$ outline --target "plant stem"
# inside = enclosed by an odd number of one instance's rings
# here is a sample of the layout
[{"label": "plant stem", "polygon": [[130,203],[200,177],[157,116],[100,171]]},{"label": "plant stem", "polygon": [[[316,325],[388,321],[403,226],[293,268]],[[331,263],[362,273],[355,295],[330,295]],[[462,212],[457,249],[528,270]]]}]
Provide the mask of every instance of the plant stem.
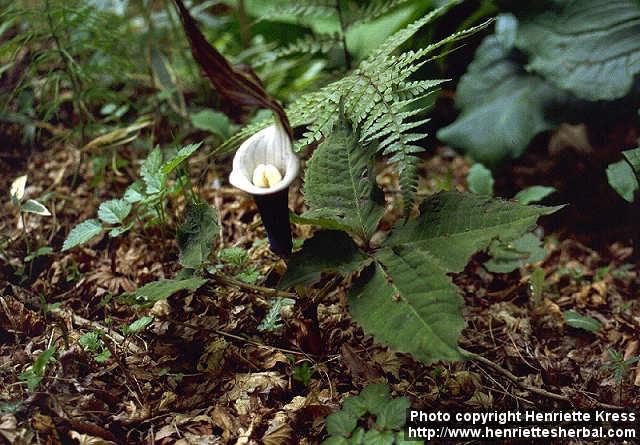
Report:
[{"label": "plant stem", "polygon": [[340,24],[342,45],[344,57],[345,65],[347,70],[350,70],[352,66],[351,56],[348,50],[346,39],[346,25],[344,21],[340,0],[336,0],[336,7],[338,14]]}]

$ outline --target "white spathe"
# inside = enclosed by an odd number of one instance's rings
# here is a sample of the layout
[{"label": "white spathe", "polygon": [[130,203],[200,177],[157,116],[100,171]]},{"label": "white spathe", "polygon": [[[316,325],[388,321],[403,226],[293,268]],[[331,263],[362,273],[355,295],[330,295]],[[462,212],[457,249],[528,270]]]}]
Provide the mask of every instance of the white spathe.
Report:
[{"label": "white spathe", "polygon": [[[292,148],[291,140],[282,126],[278,124],[274,124],[258,132],[241,144],[234,157],[232,170],[229,180],[232,185],[244,191],[254,195],[266,195],[278,192],[287,188],[299,173],[300,163]],[[282,180],[276,183],[271,182],[268,187],[261,187],[254,184],[253,180],[256,169],[261,164],[274,166],[282,176]]]}]

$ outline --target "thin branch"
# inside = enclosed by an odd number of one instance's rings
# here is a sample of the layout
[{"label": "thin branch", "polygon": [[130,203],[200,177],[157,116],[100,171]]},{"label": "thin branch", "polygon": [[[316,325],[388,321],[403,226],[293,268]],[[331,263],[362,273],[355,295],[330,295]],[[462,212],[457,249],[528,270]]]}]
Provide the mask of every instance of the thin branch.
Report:
[{"label": "thin branch", "polygon": [[248,284],[217,272],[217,273],[209,275],[212,280],[222,284],[228,285],[253,292],[270,296],[282,297],[286,298],[297,299],[298,295],[294,293],[279,290],[256,285]]},{"label": "thin branch", "polygon": [[[511,372],[490,360],[482,356],[463,349],[462,351],[464,356],[469,359],[489,367],[506,377],[522,389],[544,397],[568,403],[572,403],[570,398],[564,395],[551,392],[541,388],[534,387],[523,382],[521,378],[515,375]],[[621,406],[608,404],[603,402],[595,401],[596,405],[601,408],[617,410],[622,410],[626,408]]]}]

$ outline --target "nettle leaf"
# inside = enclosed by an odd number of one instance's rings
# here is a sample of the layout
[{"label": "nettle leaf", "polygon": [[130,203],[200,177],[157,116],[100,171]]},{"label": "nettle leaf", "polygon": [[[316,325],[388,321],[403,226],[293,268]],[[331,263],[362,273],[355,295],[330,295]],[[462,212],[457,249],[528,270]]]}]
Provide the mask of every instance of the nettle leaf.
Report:
[{"label": "nettle leaf", "polygon": [[477,195],[446,192],[429,197],[421,207],[421,216],[396,228],[380,250],[374,253],[376,264],[364,271],[349,297],[349,306],[355,320],[379,341],[401,352],[407,352],[423,362],[462,359],[456,343],[464,324],[461,311],[462,300],[447,273],[462,271],[473,253],[486,248],[495,238],[506,242],[516,239],[534,226],[538,217],[556,211],[558,207],[525,206]]},{"label": "nettle leaf", "polygon": [[195,291],[207,282],[206,278],[194,277],[192,278],[177,280],[161,280],[150,283],[136,290],[133,295],[136,300],[141,303],[153,303],[160,300],[165,299],[178,292],[184,290]]},{"label": "nettle leaf", "polygon": [[200,142],[196,144],[191,144],[183,147],[179,150],[173,158],[163,164],[160,170],[161,170],[162,174],[167,175],[177,168],[178,166],[194,153],[203,144]]},{"label": "nettle leaf", "polygon": [[163,164],[163,155],[160,148],[156,147],[148,156],[143,163],[140,173],[146,186],[146,192],[149,194],[153,194],[161,192],[163,190],[166,177],[161,171]]},{"label": "nettle leaf", "polygon": [[219,230],[217,219],[217,215],[214,209],[208,203],[196,203],[188,206],[186,210],[186,216],[185,221],[179,228],[177,234],[177,242],[180,252],[179,261],[182,266],[195,269],[203,265],[208,259],[212,249],[214,240]]},{"label": "nettle leaf", "polygon": [[319,280],[321,273],[336,272],[346,276],[361,269],[371,261],[367,255],[359,249],[349,236],[343,232],[337,231],[323,231],[318,233],[312,238],[305,241],[301,250],[293,254],[288,264],[288,268],[279,285],[282,289],[301,284],[311,284]]},{"label": "nettle leaf", "polygon": [[310,209],[303,217],[317,220],[319,224],[326,228],[345,230],[367,241],[376,229],[384,211],[384,197],[375,183],[375,178],[372,173],[372,152],[363,148],[347,123],[341,120],[332,133],[315,151],[308,163],[305,177],[304,194],[306,202]]},{"label": "nettle leaf", "polygon": [[498,21],[497,34],[486,37],[476,52],[474,60],[470,65],[467,72],[461,79],[457,89],[456,106],[461,109],[461,114],[454,123],[439,130],[437,134],[438,138],[448,144],[464,150],[477,161],[487,164],[495,164],[506,156],[517,157],[521,155],[533,137],[538,133],[552,127],[544,116],[544,108],[558,93],[540,77],[526,73],[518,61],[509,58],[513,48],[507,45],[513,40],[508,37],[517,23],[512,16],[501,16]]},{"label": "nettle leaf", "polygon": [[640,71],[640,4],[635,0],[582,0],[558,2],[556,8],[549,8],[541,13],[532,13],[521,16],[516,46],[529,55],[528,69],[543,76],[558,87],[569,91],[580,98],[593,101],[615,99],[624,96],[631,90],[634,78]]},{"label": "nettle leaf", "polygon": [[29,213],[33,213],[42,216],[51,216],[50,212],[44,205],[37,201],[32,199],[29,199],[21,205],[21,211]]},{"label": "nettle leaf", "polygon": [[62,251],[68,250],[79,245],[87,242],[102,232],[103,228],[100,222],[96,219],[90,219],[75,226],[69,233],[65,241],[64,240]]},{"label": "nettle leaf", "polygon": [[132,207],[131,203],[123,199],[115,199],[107,201],[100,204],[98,211],[98,218],[107,224],[121,224],[129,214]]}]

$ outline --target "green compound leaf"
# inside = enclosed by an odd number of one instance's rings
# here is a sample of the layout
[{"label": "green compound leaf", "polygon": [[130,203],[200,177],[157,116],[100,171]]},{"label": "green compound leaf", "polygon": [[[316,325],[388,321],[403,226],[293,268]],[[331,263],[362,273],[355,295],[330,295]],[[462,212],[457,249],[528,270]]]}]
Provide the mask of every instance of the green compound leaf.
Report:
[{"label": "green compound leaf", "polygon": [[207,282],[207,280],[199,277],[188,278],[190,279],[176,280],[161,280],[150,283],[136,290],[133,295],[136,300],[140,303],[152,303],[169,297],[175,293],[184,290],[195,291]]},{"label": "green compound leaf", "polygon": [[181,148],[176,154],[173,158],[166,162],[162,165],[161,170],[162,174],[166,175],[170,173],[174,170],[183,162],[194,153],[202,144],[202,142],[195,144],[191,144]]},{"label": "green compound leaf", "polygon": [[372,429],[365,433],[362,443],[365,445],[393,445],[395,440],[394,433],[390,431],[380,431]]},{"label": "green compound leaf", "polygon": [[339,411],[334,413],[333,413],[327,417],[326,424],[327,431],[330,435],[339,436],[347,436],[357,427],[357,418],[352,415],[351,413],[343,411]]},{"label": "green compound leaf", "polygon": [[146,192],[149,194],[155,194],[161,192],[164,188],[166,177],[161,170],[163,165],[163,155],[160,148],[156,147],[148,156],[143,163],[140,173],[146,186]]},{"label": "green compound leaf", "polygon": [[367,241],[376,229],[384,211],[384,197],[376,185],[371,169],[372,152],[363,148],[358,142],[356,136],[343,120],[336,127],[333,132],[316,150],[307,165],[305,177],[304,196],[310,209],[302,217],[317,220],[323,227],[347,231]]},{"label": "green compound leaf", "polygon": [[384,384],[368,384],[361,392],[358,397],[360,398],[367,411],[374,414],[378,414],[382,409],[384,405],[388,402],[390,395],[388,386]]},{"label": "green compound leaf", "polygon": [[477,195],[443,192],[428,198],[421,207],[421,216],[397,228],[379,251],[375,253],[376,264],[365,271],[349,296],[349,306],[354,319],[379,341],[401,352],[411,353],[416,359],[426,362],[461,359],[456,341],[464,324],[461,312],[461,299],[447,274],[461,271],[473,253],[486,248],[495,238],[506,242],[516,239],[534,227],[538,217],[556,211],[558,207],[525,206]]},{"label": "green compound leaf", "polygon": [[376,422],[380,427],[385,429],[396,430],[402,427],[406,423],[407,410],[410,406],[410,402],[405,396],[388,401],[379,412],[376,418]]},{"label": "green compound leaf", "polygon": [[207,203],[190,204],[187,208],[185,221],[179,228],[177,232],[177,242],[180,252],[179,260],[181,265],[185,267],[196,269],[203,265],[208,259],[212,249],[214,240],[219,230],[216,211]]},{"label": "green compound leaf", "polygon": [[98,218],[107,224],[122,224],[130,212],[132,207],[131,203],[123,199],[115,199],[107,201],[100,204],[98,211]]},{"label": "green compound leaf", "polygon": [[96,219],[90,219],[75,226],[69,233],[66,240],[64,241],[62,251],[68,250],[79,245],[87,242],[94,237],[100,234],[103,229],[101,223]]},{"label": "green compound leaf", "polygon": [[278,287],[284,289],[301,284],[311,284],[319,280],[321,273],[336,272],[344,276],[348,275],[364,267],[370,260],[366,254],[359,249],[347,234],[337,231],[323,231],[318,233],[312,238],[304,242],[302,249],[294,254],[289,261],[288,268]]},{"label": "green compound leaf", "polygon": [[631,89],[635,75],[640,72],[640,4],[635,0],[574,0],[558,2],[556,8],[548,8],[544,12],[521,15],[516,46],[529,56],[528,70],[538,73],[558,87],[571,92],[580,98],[592,101],[616,99],[626,95]]},{"label": "green compound leaf", "polygon": [[456,98],[456,106],[461,109],[461,114],[454,123],[439,130],[437,134],[438,138],[448,144],[464,150],[477,161],[492,165],[509,156],[516,158],[521,155],[532,138],[538,133],[551,127],[544,117],[544,107],[558,94],[542,78],[525,73],[518,61],[509,59],[512,49],[509,45],[512,41],[511,35],[517,24],[513,16],[503,15],[498,18],[496,34],[486,38],[476,52],[474,60],[459,83]]}]

